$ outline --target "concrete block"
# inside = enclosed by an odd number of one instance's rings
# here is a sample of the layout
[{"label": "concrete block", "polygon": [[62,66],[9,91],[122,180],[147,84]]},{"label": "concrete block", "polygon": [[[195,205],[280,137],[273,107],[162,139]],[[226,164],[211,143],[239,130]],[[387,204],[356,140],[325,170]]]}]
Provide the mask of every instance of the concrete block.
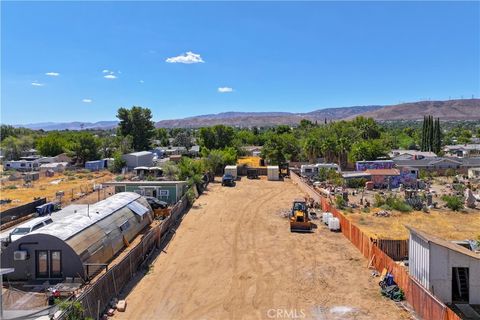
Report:
[{"label": "concrete block", "polygon": [[120,312],[124,312],[126,309],[127,304],[126,300],[119,300],[117,304],[117,310]]}]

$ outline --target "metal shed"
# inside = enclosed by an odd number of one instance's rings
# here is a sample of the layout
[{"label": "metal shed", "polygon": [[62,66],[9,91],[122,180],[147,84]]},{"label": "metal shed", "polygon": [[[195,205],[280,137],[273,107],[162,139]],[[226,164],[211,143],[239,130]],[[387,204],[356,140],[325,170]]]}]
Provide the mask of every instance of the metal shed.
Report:
[{"label": "metal shed", "polygon": [[62,279],[66,277],[88,277],[87,268],[92,273],[107,263],[130,241],[143,229],[152,222],[153,215],[152,210],[145,198],[135,193],[126,192],[117,194],[93,205],[81,207],[73,213],[69,213],[63,218],[58,220],[11,243],[1,254],[1,268],[15,268],[15,271],[8,276],[12,280],[33,280]]},{"label": "metal shed", "polygon": [[280,177],[279,166],[268,166],[267,169],[267,174],[268,180],[273,181],[281,180],[280,179]]},{"label": "metal shed", "polygon": [[224,170],[224,174],[231,174],[234,178],[235,180],[237,177],[237,166],[235,165],[227,165]]},{"label": "metal shed", "polygon": [[480,254],[474,252],[458,244],[438,238],[417,229],[410,227],[406,227],[410,230],[409,249],[409,273],[427,289],[440,299],[444,303],[480,304],[480,267]]},{"label": "metal shed", "polygon": [[153,166],[153,161],[154,155],[152,152],[146,151],[139,151],[141,152],[137,152],[126,154],[122,156],[122,157],[124,161],[125,159],[127,168],[131,170],[136,167],[143,166],[149,167]]}]

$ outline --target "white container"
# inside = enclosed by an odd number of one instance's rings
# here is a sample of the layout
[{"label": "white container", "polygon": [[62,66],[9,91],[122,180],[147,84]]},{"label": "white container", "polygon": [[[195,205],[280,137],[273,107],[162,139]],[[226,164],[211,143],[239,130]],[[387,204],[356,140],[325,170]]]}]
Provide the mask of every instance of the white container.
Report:
[{"label": "white container", "polygon": [[339,231],[340,229],[340,224],[339,219],[335,217],[331,217],[328,221],[328,227],[330,231]]},{"label": "white container", "polygon": [[268,180],[273,181],[277,181],[280,179],[279,174],[279,167],[277,166],[268,166],[267,169],[267,174]]},{"label": "white container", "polygon": [[237,179],[237,166],[235,165],[228,165],[225,167],[224,174],[230,174],[235,178],[233,179]]},{"label": "white container", "polygon": [[333,214],[329,212],[324,212],[322,215],[322,222],[326,225],[328,225],[328,222],[331,217],[333,217]]}]

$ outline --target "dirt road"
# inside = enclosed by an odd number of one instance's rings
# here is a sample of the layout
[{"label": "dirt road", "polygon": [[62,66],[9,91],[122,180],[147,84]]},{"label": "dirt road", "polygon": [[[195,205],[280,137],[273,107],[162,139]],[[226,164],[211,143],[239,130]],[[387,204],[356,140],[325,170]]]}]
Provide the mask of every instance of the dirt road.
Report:
[{"label": "dirt road", "polygon": [[397,309],[393,302],[380,297],[377,278],[372,278],[366,267],[366,259],[339,233],[331,233],[320,225],[314,234],[290,233],[288,221],[282,214],[290,208],[292,200],[303,195],[290,181],[280,182],[242,179],[234,189],[211,184],[209,194],[202,195],[184,219],[172,241],[154,263],[152,269],[134,288],[127,296],[128,307],[125,313],[116,313],[116,319],[332,319],[406,319],[407,315]]}]

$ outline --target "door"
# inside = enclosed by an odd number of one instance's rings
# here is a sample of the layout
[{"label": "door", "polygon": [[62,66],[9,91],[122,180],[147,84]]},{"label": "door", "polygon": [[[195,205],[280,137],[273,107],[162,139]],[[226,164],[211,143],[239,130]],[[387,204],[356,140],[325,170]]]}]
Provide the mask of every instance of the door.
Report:
[{"label": "door", "polygon": [[40,251],[36,251],[36,278],[48,278],[49,276],[49,266],[48,251],[44,251],[42,250]]},{"label": "door", "polygon": [[469,268],[465,267],[452,267],[452,302],[461,303],[469,303]]},{"label": "door", "polygon": [[50,251],[50,278],[61,278],[62,276],[61,252],[62,251]]},{"label": "door", "polygon": [[36,253],[36,278],[63,278],[62,271],[62,262],[61,251],[57,250],[48,251],[46,250],[37,250]]}]

